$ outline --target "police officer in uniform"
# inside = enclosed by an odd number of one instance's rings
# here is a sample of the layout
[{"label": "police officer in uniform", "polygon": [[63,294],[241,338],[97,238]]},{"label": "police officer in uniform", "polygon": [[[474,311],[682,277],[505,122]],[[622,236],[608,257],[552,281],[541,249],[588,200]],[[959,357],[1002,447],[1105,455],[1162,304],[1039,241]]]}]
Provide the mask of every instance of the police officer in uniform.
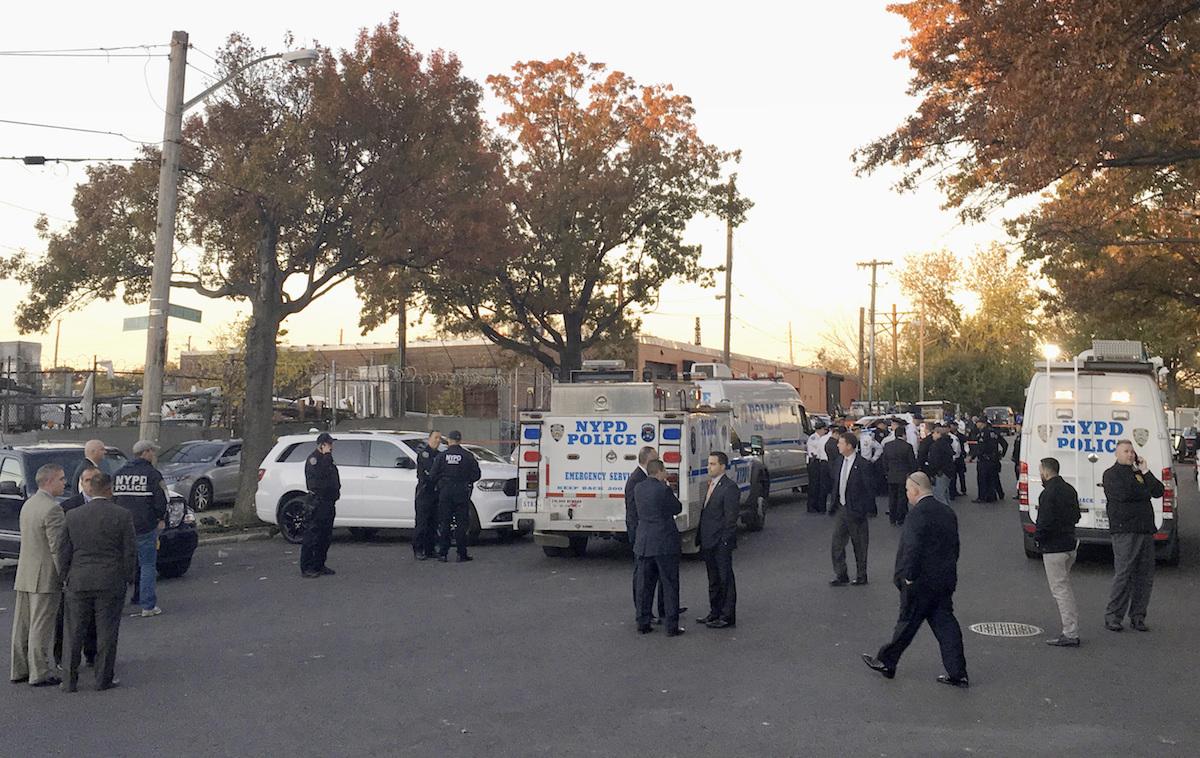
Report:
[{"label": "police officer in uniform", "polygon": [[437,520],[437,494],[435,483],[431,477],[432,467],[438,455],[441,442],[441,433],[435,429],[430,434],[418,453],[417,468],[417,484],[415,494],[415,530],[412,545],[416,560],[421,562],[435,556]]},{"label": "police officer in uniform", "polygon": [[451,521],[456,520],[454,539],[457,547],[457,558],[460,563],[472,560],[467,551],[467,532],[470,508],[470,497],[472,485],[481,478],[480,468],[474,455],[461,446],[462,434],[458,431],[451,431],[447,436],[450,446],[436,458],[429,476],[438,490],[438,560],[445,563],[448,559]]},{"label": "police officer in uniform", "polygon": [[979,496],[973,503],[988,503],[1004,497],[999,479],[1001,460],[1008,450],[1008,443],[1001,434],[991,427],[987,419],[981,418],[976,423],[978,431],[978,441],[973,452],[977,462],[977,473]]},{"label": "police officer in uniform", "polygon": [[340,478],[337,466],[333,459],[334,438],[329,433],[321,433],[317,439],[317,450],[306,460],[305,471],[306,486],[309,492],[310,513],[301,549],[300,566],[303,578],[313,578],[336,573],[325,565],[327,554],[331,540],[336,511],[335,505],[340,496]]}]

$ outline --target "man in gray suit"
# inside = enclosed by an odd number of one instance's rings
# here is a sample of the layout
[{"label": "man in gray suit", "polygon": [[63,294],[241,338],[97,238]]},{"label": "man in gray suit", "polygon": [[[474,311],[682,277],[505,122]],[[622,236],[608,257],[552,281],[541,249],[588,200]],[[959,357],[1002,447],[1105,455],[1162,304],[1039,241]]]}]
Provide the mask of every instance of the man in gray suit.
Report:
[{"label": "man in gray suit", "polygon": [[53,662],[53,648],[57,613],[63,586],[55,560],[63,535],[64,513],[56,500],[65,490],[66,478],[63,468],[56,464],[47,464],[38,469],[35,479],[39,489],[22,507],[20,513],[21,540],[18,565],[14,585],[16,593],[11,646],[11,679],[14,683],[27,681],[34,686],[52,686],[60,683]]},{"label": "man in gray suit", "polygon": [[681,551],[681,540],[674,517],[682,512],[682,504],[667,482],[664,464],[656,459],[647,462],[645,467],[647,478],[635,487],[634,493],[638,522],[633,551],[638,563],[635,573],[639,580],[637,599],[638,610],[637,619],[638,631],[643,634],[651,632],[651,610],[657,584],[664,599],[665,624],[668,636],[673,637],[684,633],[679,626],[679,567]]},{"label": "man in gray suit", "polygon": [[89,625],[94,624],[96,632],[95,680],[98,690],[106,690],[118,685],[114,672],[118,635],[126,587],[135,577],[138,566],[133,518],[130,511],[112,502],[112,476],[102,473],[93,478],[91,484],[93,499],[67,513],[65,533],[59,554],[59,561],[66,586],[67,622],[67,667],[63,689],[69,692],[76,691],[81,652]]}]

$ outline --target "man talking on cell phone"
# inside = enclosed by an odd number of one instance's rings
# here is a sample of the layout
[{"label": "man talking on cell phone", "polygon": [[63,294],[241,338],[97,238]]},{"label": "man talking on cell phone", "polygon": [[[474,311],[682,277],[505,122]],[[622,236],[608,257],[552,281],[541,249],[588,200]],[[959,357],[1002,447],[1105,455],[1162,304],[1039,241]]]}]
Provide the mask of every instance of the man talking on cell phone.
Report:
[{"label": "man talking on cell phone", "polygon": [[1132,629],[1149,632],[1145,619],[1153,585],[1155,564],[1154,534],[1157,529],[1151,499],[1164,496],[1164,485],[1151,473],[1147,460],[1137,455],[1132,441],[1120,440],[1115,451],[1116,463],[1103,473],[1102,484],[1107,502],[1106,506],[1114,559],[1114,579],[1105,615],[1105,628],[1118,633],[1123,629],[1122,623],[1127,613]]}]

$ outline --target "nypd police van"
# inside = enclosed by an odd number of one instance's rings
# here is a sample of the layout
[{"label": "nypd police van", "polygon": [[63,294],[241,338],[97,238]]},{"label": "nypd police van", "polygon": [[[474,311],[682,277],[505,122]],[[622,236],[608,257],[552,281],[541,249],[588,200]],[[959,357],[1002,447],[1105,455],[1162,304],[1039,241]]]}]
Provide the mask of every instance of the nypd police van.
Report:
[{"label": "nypd police van", "polygon": [[637,456],[642,446],[655,446],[684,508],[676,518],[684,552],[695,552],[694,540],[708,484],[707,461],[710,452],[721,451],[731,456],[728,474],[742,490],[742,521],[749,530],[763,529],[768,494],[764,470],[758,458],[740,456],[731,447],[731,415],[728,409],[701,406],[695,385],[682,383],[621,382],[593,383],[585,382],[553,385],[550,411],[529,411],[521,413],[518,454],[518,509],[513,526],[520,531],[533,530],[534,539],[548,556],[583,555],[591,538],[626,539],[624,484],[638,465]]},{"label": "nypd police van", "polygon": [[1154,536],[1158,558],[1169,564],[1178,563],[1180,552],[1177,504],[1177,484],[1174,473],[1169,428],[1157,379],[1158,363],[1145,357],[1140,341],[1094,341],[1093,348],[1070,360],[1037,363],[1027,393],[1022,433],[1018,488],[1020,515],[1026,555],[1031,558],[1039,557],[1033,540],[1041,483],[1038,463],[1047,456],[1059,460],[1062,477],[1078,491],[1081,517],[1075,532],[1082,543],[1110,543],[1105,495],[1102,485],[1103,472],[1114,464],[1117,442],[1128,438],[1166,488],[1163,497],[1152,500],[1157,530]]}]

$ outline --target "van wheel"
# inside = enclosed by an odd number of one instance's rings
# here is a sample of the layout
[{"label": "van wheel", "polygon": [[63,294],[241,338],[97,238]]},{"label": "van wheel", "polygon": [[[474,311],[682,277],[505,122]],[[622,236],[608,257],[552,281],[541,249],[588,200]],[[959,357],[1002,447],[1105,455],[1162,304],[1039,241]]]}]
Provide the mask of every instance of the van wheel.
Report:
[{"label": "van wheel", "polygon": [[569,537],[570,543],[568,549],[571,555],[575,557],[582,557],[586,554],[588,539],[588,535],[574,535]]},{"label": "van wheel", "polygon": [[768,486],[764,480],[760,480],[751,501],[752,510],[746,515],[744,520],[747,530],[753,532],[762,531],[765,526],[766,513],[768,506]]},{"label": "van wheel", "polygon": [[1181,553],[1180,539],[1177,535],[1175,539],[1170,542],[1167,547],[1156,555],[1157,560],[1167,566],[1174,567],[1179,565]]},{"label": "van wheel", "polygon": [[1023,544],[1025,556],[1029,559],[1034,560],[1040,560],[1042,557],[1041,553],[1037,550],[1035,545],[1032,540],[1025,536],[1023,539]]}]

